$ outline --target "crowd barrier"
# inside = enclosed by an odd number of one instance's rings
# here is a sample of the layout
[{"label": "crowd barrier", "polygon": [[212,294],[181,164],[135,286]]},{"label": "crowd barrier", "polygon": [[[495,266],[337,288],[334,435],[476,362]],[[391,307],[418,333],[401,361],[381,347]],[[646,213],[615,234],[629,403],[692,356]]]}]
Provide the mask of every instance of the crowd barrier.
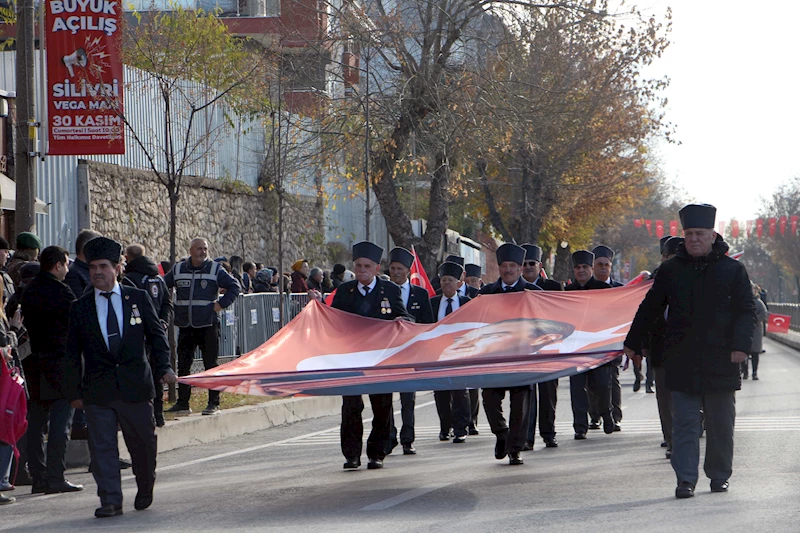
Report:
[{"label": "crowd barrier", "polygon": [[791,316],[790,330],[793,331],[800,332],[800,304],[794,303],[768,303],[769,313],[787,315]]},{"label": "crowd barrier", "polygon": [[[220,313],[219,364],[232,360],[257,348],[277,333],[280,328],[280,308],[279,295],[275,293],[260,293],[256,294],[239,295],[233,304]],[[310,299],[306,293],[284,295],[284,320],[286,324],[299,314]],[[203,371],[202,357],[199,348],[195,354],[195,360],[192,367],[193,372]]]}]

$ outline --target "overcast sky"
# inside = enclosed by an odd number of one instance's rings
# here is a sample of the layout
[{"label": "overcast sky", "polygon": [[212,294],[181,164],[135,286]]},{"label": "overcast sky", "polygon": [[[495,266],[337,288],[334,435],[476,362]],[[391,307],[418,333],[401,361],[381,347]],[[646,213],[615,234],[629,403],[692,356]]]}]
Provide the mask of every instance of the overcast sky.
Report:
[{"label": "overcast sky", "polygon": [[760,197],[768,197],[779,185],[800,174],[800,58],[798,54],[797,25],[800,18],[800,2],[785,1],[763,4],[742,1],[696,0],[646,0],[639,4],[645,13],[663,13],[669,5],[673,10],[673,29],[670,39],[672,43],[663,57],[653,66],[651,75],[668,75],[672,82],[666,93],[669,103],[667,119],[677,125],[677,138],[682,144],[660,146],[663,172],[692,199],[717,205],[719,219],[752,218],[761,205]]}]

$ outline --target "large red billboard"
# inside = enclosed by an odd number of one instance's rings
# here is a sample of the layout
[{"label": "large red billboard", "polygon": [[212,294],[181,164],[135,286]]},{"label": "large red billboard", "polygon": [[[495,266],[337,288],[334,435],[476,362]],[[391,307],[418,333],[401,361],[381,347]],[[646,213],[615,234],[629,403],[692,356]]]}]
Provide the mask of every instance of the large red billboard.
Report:
[{"label": "large red billboard", "polygon": [[123,69],[120,55],[121,43],[121,5],[119,1],[97,0],[48,0],[46,18],[46,45],[47,51],[49,155],[62,155],[125,154],[124,126],[121,116],[123,108]]}]

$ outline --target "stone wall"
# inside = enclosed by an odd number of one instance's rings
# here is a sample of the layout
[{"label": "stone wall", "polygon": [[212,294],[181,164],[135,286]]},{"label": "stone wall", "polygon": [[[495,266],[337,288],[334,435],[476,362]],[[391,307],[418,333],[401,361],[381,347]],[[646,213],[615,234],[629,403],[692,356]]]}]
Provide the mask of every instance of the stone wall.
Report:
[{"label": "stone wall", "polygon": [[[240,255],[249,260],[277,267],[278,259],[277,194],[268,192],[259,192],[243,183],[186,176],[183,180],[177,212],[177,253],[179,257],[186,256],[191,238],[201,236],[208,238],[211,257]],[[91,228],[125,244],[139,242],[147,247],[148,255],[159,261],[167,259],[169,254],[169,202],[166,189],[151,172],[86,160]],[[292,262],[302,257],[316,264],[325,264],[325,250],[317,219],[314,198],[292,196],[287,199],[284,211],[284,270],[288,271]]]}]

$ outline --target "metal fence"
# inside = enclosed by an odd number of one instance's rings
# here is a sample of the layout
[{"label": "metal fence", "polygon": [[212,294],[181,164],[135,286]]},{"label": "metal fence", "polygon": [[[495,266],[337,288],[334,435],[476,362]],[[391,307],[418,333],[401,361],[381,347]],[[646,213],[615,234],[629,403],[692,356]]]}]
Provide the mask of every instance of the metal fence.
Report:
[{"label": "metal fence", "polygon": [[[255,294],[239,295],[233,304],[220,313],[220,364],[232,360],[241,355],[248,353],[263,344],[280,330],[280,310],[279,295],[275,293],[259,293]],[[310,300],[306,293],[289,294],[284,299],[284,315],[286,324],[298,315]],[[203,371],[202,357],[198,348],[192,368],[193,373]]]},{"label": "metal fence", "polygon": [[790,330],[793,331],[800,332],[800,304],[794,303],[768,303],[769,312],[779,314],[791,316]]}]

